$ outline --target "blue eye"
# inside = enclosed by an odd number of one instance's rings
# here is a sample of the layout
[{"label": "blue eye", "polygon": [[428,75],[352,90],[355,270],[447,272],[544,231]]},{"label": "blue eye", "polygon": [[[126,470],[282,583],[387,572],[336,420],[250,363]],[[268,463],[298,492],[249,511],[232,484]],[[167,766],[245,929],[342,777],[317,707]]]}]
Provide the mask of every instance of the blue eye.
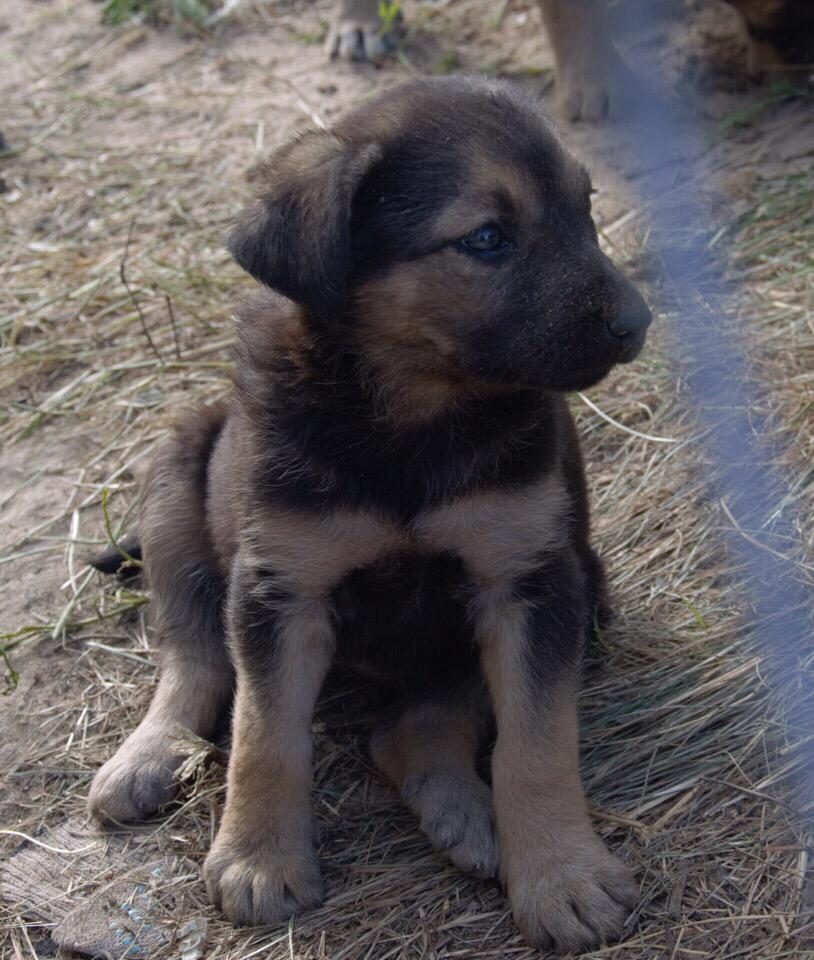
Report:
[{"label": "blue eye", "polygon": [[505,235],[499,227],[493,224],[486,224],[473,231],[460,241],[461,246],[468,250],[476,253],[487,254],[498,252],[508,247],[509,242]]}]

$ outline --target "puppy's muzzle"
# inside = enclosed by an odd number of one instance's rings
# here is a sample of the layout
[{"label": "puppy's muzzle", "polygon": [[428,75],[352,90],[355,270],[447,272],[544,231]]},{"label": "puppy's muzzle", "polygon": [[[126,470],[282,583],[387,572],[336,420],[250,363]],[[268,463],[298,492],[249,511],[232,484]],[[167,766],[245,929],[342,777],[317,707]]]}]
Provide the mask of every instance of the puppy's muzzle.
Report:
[{"label": "puppy's muzzle", "polygon": [[625,283],[625,288],[616,306],[606,318],[605,325],[607,331],[621,349],[620,362],[627,362],[635,358],[641,350],[644,344],[647,330],[652,322],[652,313],[637,290],[629,284]]}]

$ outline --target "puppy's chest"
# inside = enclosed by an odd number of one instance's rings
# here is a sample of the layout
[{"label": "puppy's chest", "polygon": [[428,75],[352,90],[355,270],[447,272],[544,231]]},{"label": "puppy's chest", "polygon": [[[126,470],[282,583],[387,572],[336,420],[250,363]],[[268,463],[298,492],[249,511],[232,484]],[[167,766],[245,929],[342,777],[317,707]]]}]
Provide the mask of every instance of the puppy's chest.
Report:
[{"label": "puppy's chest", "polygon": [[[272,571],[292,592],[314,597],[327,597],[353,574],[375,570],[377,583],[398,585],[411,562],[414,573],[433,569],[427,558],[445,558],[455,565],[455,579],[477,592],[527,575],[546,553],[562,547],[568,538],[570,504],[562,479],[557,472],[521,490],[501,490],[459,498],[418,515],[408,526],[366,511],[301,512],[265,510],[254,517],[249,533],[254,563]],[[446,572],[444,579],[449,579],[453,568],[441,565]]]},{"label": "puppy's chest", "polygon": [[472,589],[462,562],[451,554],[389,554],[368,566],[351,570],[332,591],[330,599],[336,630],[336,650],[339,661],[355,672],[389,682],[402,689],[425,689],[440,682],[446,684],[464,680],[476,667],[471,618],[467,616],[467,605]]},{"label": "puppy's chest", "polygon": [[393,683],[403,689],[425,689],[437,683],[461,682],[477,668],[470,604],[474,598],[505,597],[505,586],[533,571],[547,552],[560,548],[568,538],[569,503],[560,477],[549,477],[521,491],[500,491],[455,500],[418,516],[413,523],[405,526],[368,512],[329,511],[323,514],[283,511],[258,515],[249,531],[249,561],[270,572],[286,592],[329,604],[336,628],[337,656],[349,668]]}]

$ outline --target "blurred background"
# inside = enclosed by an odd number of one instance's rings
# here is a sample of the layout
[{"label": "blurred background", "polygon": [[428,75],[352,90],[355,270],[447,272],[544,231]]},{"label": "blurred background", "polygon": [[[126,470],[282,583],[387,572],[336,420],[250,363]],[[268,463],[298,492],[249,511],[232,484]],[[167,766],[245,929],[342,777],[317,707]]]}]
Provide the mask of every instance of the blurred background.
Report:
[{"label": "blurred background", "polygon": [[[554,108],[554,61],[534,0],[404,0],[402,47],[377,64],[331,61],[324,52],[334,12],[333,0],[104,0],[5,0],[0,16],[0,344],[0,684],[0,953],[13,957],[72,955],[59,943],[88,947],[125,883],[157,917],[153,939],[121,920],[143,957],[177,957],[185,935],[209,958],[530,958],[496,886],[462,876],[432,853],[399,800],[374,774],[365,754],[365,700],[329,692],[316,728],[316,801],[327,886],[326,906],[281,931],[235,932],[208,905],[198,872],[223,795],[222,756],[190,742],[186,790],[169,817],[107,847],[82,831],[84,800],[93,772],[141,717],[156,678],[155,640],[144,617],[148,593],[103,581],[84,564],[88,552],[133,527],[137,476],[177,412],[229,390],[233,306],[253,285],[229,259],[222,242],[230,220],[251,195],[254,164],[299,129],[328,124],[356,101],[417,73],[483,72],[513,79]],[[814,890],[809,871],[811,797],[796,787],[814,732],[804,726],[811,686],[811,637],[801,608],[779,633],[764,597],[810,590],[814,470],[814,86],[748,76],[746,40],[735,10],[712,0],[649,3],[621,0],[609,10],[618,48],[652,100],[639,119],[617,125],[560,121],[562,135],[593,172],[595,217],[603,247],[645,292],[657,317],[645,353],[573,403],[588,465],[598,545],[607,562],[616,617],[591,654],[582,704],[584,776],[600,833],[637,871],[644,895],[623,942],[593,954],[612,958],[803,958],[814,950]],[[715,457],[728,426],[745,460],[734,474]],[[759,517],[737,498],[767,482]],[[777,635],[791,639],[778,660]]]}]

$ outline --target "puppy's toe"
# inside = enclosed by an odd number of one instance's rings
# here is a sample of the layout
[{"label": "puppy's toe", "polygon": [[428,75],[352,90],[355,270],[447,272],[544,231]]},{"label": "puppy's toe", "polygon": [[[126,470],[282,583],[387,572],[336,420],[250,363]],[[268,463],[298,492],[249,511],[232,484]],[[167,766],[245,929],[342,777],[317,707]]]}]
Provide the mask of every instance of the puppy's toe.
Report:
[{"label": "puppy's toe", "polygon": [[91,785],[88,800],[88,812],[92,819],[101,825],[127,822],[146,818],[172,799],[177,789],[174,774],[179,759],[172,750],[171,742],[159,732],[152,736],[144,735],[143,731],[136,731],[98,771]]},{"label": "puppy's toe", "polygon": [[621,936],[626,918],[638,899],[638,890],[630,871],[624,863],[608,853],[597,839],[575,850],[576,856],[569,860],[567,847],[557,848],[550,858],[529,858],[521,870],[509,868],[507,872],[509,895],[515,919],[525,938],[533,946],[545,949],[554,947],[558,953],[577,953],[595,948]]},{"label": "puppy's toe", "polygon": [[420,826],[434,848],[445,853],[454,864],[464,872],[485,878],[496,875],[498,866],[498,849],[494,825],[490,789],[473,772],[471,776],[461,777],[434,775],[423,778],[415,778],[405,784],[404,795],[420,819]]},{"label": "puppy's toe", "polygon": [[322,882],[316,856],[311,848],[284,850],[272,839],[263,839],[250,846],[232,841],[228,836],[222,840],[219,835],[204,864],[204,876],[210,898],[235,925],[257,926],[277,923],[319,905],[322,900]]}]

